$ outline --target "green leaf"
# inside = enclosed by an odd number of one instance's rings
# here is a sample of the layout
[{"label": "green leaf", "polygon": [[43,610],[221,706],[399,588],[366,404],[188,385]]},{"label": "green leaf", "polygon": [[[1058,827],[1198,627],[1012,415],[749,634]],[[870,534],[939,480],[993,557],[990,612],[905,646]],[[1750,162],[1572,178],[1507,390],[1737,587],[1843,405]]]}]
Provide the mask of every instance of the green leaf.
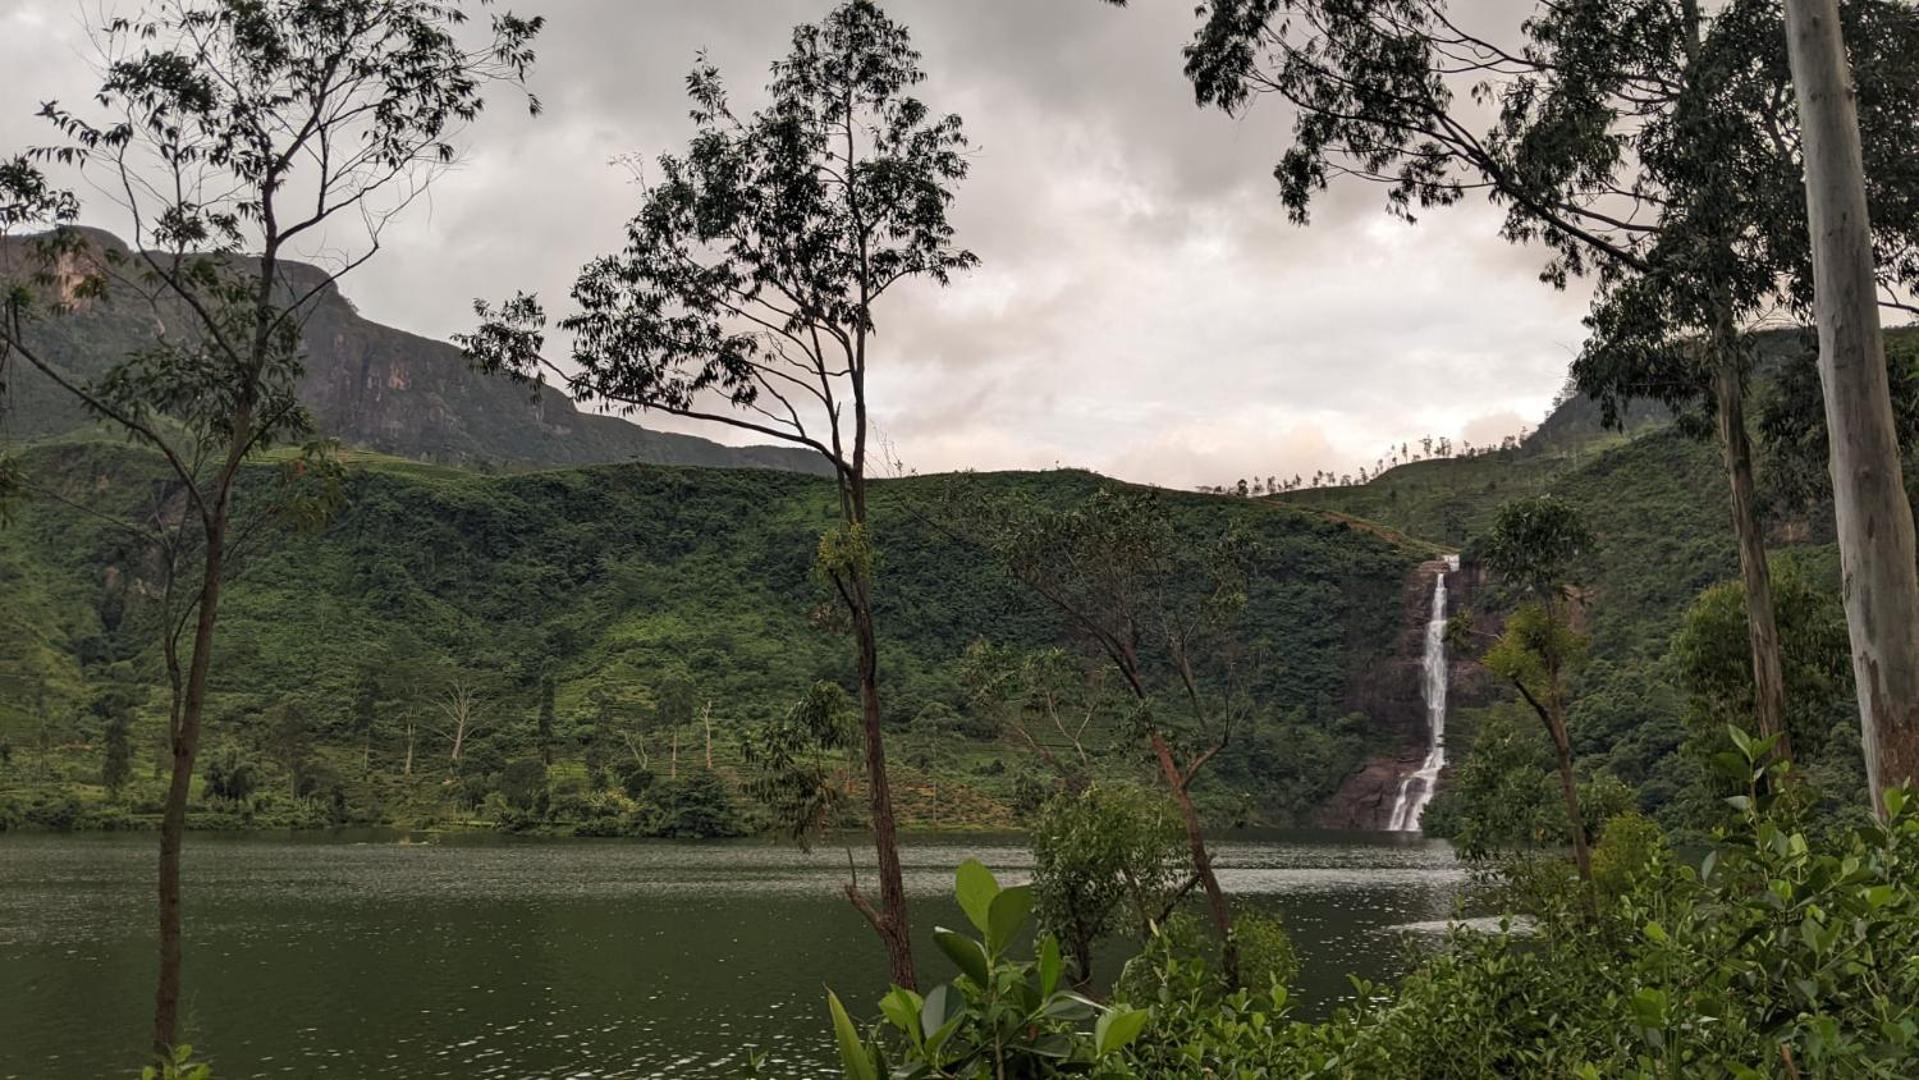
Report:
[{"label": "green leaf", "polygon": [[896,986],[880,1000],[879,1005],[881,1012],[889,1022],[911,1036],[916,1044],[921,1041],[921,1025],[920,1018],[923,1002],[919,995],[910,990]]},{"label": "green leaf", "polygon": [[994,876],[976,859],[969,859],[958,867],[956,875],[956,894],[958,902],[974,927],[983,934],[989,931],[991,906],[1000,889]]},{"label": "green leaf", "polygon": [[1062,966],[1061,953],[1057,939],[1050,934],[1041,938],[1038,954],[1038,967],[1040,979],[1040,994],[1042,998],[1050,996],[1057,987]]},{"label": "green leaf", "polygon": [[1889,787],[1882,792],[1882,800],[1889,820],[1899,818],[1909,799],[1911,793],[1908,789],[1901,787]]},{"label": "green leaf", "polygon": [[962,1016],[965,1008],[965,998],[957,989],[948,984],[941,984],[933,989],[925,998],[919,1015],[923,1034],[930,1041],[936,1032]]},{"label": "green leaf", "polygon": [[988,984],[990,976],[990,960],[985,949],[979,942],[944,928],[936,928],[934,932],[935,942],[954,962],[964,974],[983,987]]},{"label": "green leaf", "polygon": [[1748,734],[1736,725],[1728,724],[1726,729],[1732,741],[1749,763],[1755,758],[1752,740]]},{"label": "green leaf", "polygon": [[1089,1000],[1077,994],[1066,992],[1053,995],[1040,1010],[1042,1018],[1072,1022],[1079,1022],[1092,1016],[1099,1011],[1098,1006]]},{"label": "green leaf", "polygon": [[878,1080],[877,1069],[861,1040],[858,1032],[837,996],[829,990],[828,996],[833,1025],[844,1069],[846,1080]]},{"label": "green leaf", "polygon": [[1095,1027],[1095,1038],[1096,1052],[1103,1056],[1123,1048],[1132,1042],[1142,1031],[1150,1014],[1145,1009],[1115,1008],[1102,1015]]},{"label": "green leaf", "polygon": [[1012,943],[1025,923],[1033,905],[1033,894],[1030,886],[1024,885],[1005,889],[993,898],[989,907],[987,935],[987,945],[993,955],[998,956]]},{"label": "green leaf", "polygon": [[965,1011],[953,1014],[940,1028],[927,1037],[925,1044],[925,1053],[930,1063],[937,1064],[941,1059],[941,1050],[961,1025],[966,1016]]},{"label": "green leaf", "polygon": [[1032,1043],[1031,1051],[1034,1055],[1063,1061],[1072,1055],[1073,1043],[1071,1036],[1061,1032],[1053,1032],[1041,1036]]}]

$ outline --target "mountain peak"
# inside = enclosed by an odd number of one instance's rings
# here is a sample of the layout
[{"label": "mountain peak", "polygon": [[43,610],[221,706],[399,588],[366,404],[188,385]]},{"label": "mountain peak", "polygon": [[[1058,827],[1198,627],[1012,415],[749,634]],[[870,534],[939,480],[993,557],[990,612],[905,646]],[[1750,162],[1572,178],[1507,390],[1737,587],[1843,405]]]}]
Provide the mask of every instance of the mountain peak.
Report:
[{"label": "mountain peak", "polygon": [[[299,393],[321,433],[380,453],[470,468],[512,470],[616,462],[773,469],[820,474],[826,463],[809,450],[776,446],[731,447],[690,435],[653,431],[619,417],[581,411],[562,391],[471,370],[458,347],[367,320],[319,266],[288,262],[288,286],[300,292],[319,286],[304,328],[305,358]],[[154,315],[138,300],[112,297],[46,324],[47,357],[80,378],[97,376],[127,351],[151,341]],[[31,369],[17,369],[10,380],[15,400],[12,434],[30,438],[58,434],[88,422],[80,410]],[[26,238],[0,238],[0,277],[22,272]],[[126,251],[128,245],[108,231],[81,227],[92,245]]]}]

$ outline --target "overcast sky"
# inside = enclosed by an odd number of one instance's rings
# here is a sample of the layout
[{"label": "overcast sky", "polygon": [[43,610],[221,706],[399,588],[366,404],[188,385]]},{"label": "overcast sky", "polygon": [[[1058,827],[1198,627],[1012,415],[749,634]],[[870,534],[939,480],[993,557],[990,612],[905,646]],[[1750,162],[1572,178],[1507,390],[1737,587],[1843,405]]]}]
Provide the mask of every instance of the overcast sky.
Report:
[{"label": "overcast sky", "polygon": [[[961,114],[975,151],[953,215],[961,238],[983,265],[951,287],[890,294],[882,310],[872,391],[879,426],[909,470],[1080,466],[1132,480],[1182,486],[1368,465],[1388,446],[1429,434],[1481,443],[1539,422],[1579,343],[1583,293],[1557,294],[1535,278],[1542,254],[1497,240],[1495,214],[1480,203],[1432,213],[1414,227],[1385,215],[1375,190],[1337,190],[1306,229],[1288,224],[1270,173],[1289,131],[1286,112],[1263,104],[1241,119],[1195,108],[1178,53],[1194,27],[1192,0],[1139,0],[1123,11],[1089,0],[888,0],[887,9],[911,27],[929,77],[920,94],[934,109]],[[537,120],[502,98],[468,135],[465,162],[386,235],[383,252],[343,286],[368,317],[437,338],[469,327],[471,299],[538,290],[557,308],[582,261],[617,247],[637,194],[611,158],[679,150],[691,132],[681,83],[698,49],[706,48],[748,105],[796,23],[819,17],[828,0],[513,0],[512,8],[549,17],[533,81],[548,110]],[[113,0],[0,0],[0,152],[46,139],[32,112],[45,97],[82,98],[91,87],[85,13]],[[645,422],[739,442],[726,432],[646,417]]]}]

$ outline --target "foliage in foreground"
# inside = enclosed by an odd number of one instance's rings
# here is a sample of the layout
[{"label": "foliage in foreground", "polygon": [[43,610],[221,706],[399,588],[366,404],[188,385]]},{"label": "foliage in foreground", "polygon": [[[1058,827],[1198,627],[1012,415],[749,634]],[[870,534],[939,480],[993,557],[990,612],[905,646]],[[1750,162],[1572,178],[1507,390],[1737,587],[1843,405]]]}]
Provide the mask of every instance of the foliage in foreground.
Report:
[{"label": "foliage in foreground", "polygon": [[957,899],[980,938],[939,928],[934,940],[959,969],[960,976],[923,996],[896,986],[879,1002],[884,1021],[863,1035],[837,998],[829,992],[829,1005],[842,1062],[849,1080],[952,1078],[1019,1078],[1091,1073],[1104,1061],[1110,1064],[1138,1035],[1148,1018],[1147,1011],[1123,1006],[1104,1007],[1062,986],[1064,963],[1056,938],[1041,937],[1036,961],[1013,961],[1006,951],[1026,930],[1034,901],[1031,886],[1001,887],[983,864],[969,859],[957,871]]},{"label": "foliage in foreground", "polygon": [[[1491,1075],[1605,1077],[1911,1077],[1919,1065],[1919,819],[1895,792],[1888,821],[1824,838],[1794,827],[1791,812],[1739,798],[1742,824],[1696,868],[1675,855],[1652,823],[1631,813],[1612,820],[1597,851],[1590,896],[1557,861],[1514,864],[1501,877],[1537,921],[1532,937],[1455,930],[1447,945],[1394,989],[1358,985],[1359,1002],[1323,1024],[1285,1023],[1285,992],[1237,995],[1221,1004],[1169,995],[1130,1056],[1142,1075],[1480,1077]],[[1750,760],[1764,755],[1763,743],[1742,746]]]},{"label": "foliage in foreground", "polygon": [[[1285,986],[1221,994],[1213,974],[1192,958],[1153,963],[1153,980],[1123,980],[1119,1010],[1144,1026],[1116,1054],[1038,1004],[1057,984],[1058,948],[1044,938],[1037,965],[1007,963],[989,944],[947,948],[969,973],[960,1006],[942,1005],[930,1030],[925,1005],[897,994],[881,1006],[899,1032],[940,1030],[964,1009],[969,1032],[999,1030],[1024,1041],[1021,1076],[1369,1077],[1472,1078],[1489,1076],[1612,1077],[1905,1077],[1919,1074],[1919,816],[1905,791],[1889,793],[1887,822],[1821,832],[1806,829],[1784,766],[1766,767],[1767,741],[1735,739],[1753,793],[1729,800],[1739,818],[1701,862],[1679,856],[1653,821],[1631,811],[1610,819],[1593,854],[1593,882],[1582,885],[1560,858],[1509,862],[1495,875],[1504,900],[1530,917],[1530,933],[1511,921],[1494,934],[1456,926],[1444,945],[1394,988],[1355,983],[1357,1001],[1321,1024],[1291,1020]],[[897,1036],[854,1043],[872,1063],[926,1060]],[[906,1071],[895,1076],[990,1075],[981,1064],[972,1072]],[[981,992],[981,973],[1004,980],[996,998]],[[1007,992],[1032,977],[1044,991]],[[1030,1054],[1040,1038],[1060,1054]]]}]

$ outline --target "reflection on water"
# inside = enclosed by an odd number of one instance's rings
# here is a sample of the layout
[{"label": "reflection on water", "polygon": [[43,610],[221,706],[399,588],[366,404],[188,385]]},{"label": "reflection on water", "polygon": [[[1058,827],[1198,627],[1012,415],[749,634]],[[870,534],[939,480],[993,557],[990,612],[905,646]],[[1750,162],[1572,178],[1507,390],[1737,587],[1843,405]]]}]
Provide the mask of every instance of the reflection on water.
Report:
[{"label": "reflection on water", "polygon": [[[348,834],[321,838],[193,836],[187,854],[188,1039],[209,1052],[222,1079],[281,1075],[363,1077],[716,1077],[737,1075],[747,1048],[767,1051],[774,1076],[833,1077],[822,987],[866,1003],[884,989],[883,960],[868,930],[839,894],[849,868],[843,847],[806,853],[757,841],[718,844],[516,840],[485,835],[429,844],[397,844],[391,836]],[[136,1072],[150,1003],[152,840],[144,836],[0,836],[0,1077],[92,1077]],[[1402,926],[1451,917],[1466,880],[1446,845],[1404,836],[1282,833],[1218,844],[1221,883],[1244,902],[1281,911],[1305,961],[1301,998],[1316,1013],[1347,991],[1346,974],[1387,977],[1404,962]],[[954,866],[976,855],[1008,881],[1025,880],[1031,856],[1016,838],[916,839],[902,852],[927,976],[950,974],[929,938],[932,927],[961,919],[949,896]],[[854,850],[859,874],[871,884],[871,851]]]}]

